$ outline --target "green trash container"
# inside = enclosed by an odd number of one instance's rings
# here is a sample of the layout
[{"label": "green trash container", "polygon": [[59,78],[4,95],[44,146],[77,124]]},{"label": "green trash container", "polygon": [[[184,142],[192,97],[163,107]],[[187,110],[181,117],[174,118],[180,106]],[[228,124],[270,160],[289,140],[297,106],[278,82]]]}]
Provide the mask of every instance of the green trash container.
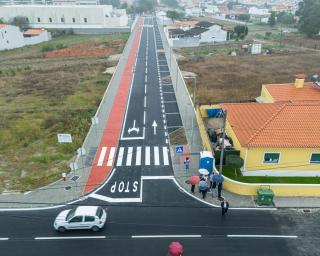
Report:
[{"label": "green trash container", "polygon": [[258,189],[257,190],[258,200],[258,204],[261,205],[271,205],[273,202],[274,193],[273,192],[270,188],[270,186],[266,187],[261,187]]}]

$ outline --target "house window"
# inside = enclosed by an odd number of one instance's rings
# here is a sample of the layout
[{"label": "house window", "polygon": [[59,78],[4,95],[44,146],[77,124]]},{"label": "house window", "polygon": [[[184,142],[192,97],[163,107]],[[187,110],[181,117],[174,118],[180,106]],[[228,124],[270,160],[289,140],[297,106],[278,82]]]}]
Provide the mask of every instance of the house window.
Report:
[{"label": "house window", "polygon": [[264,156],[264,161],[262,162],[267,163],[279,163],[280,153],[265,153]]},{"label": "house window", "polygon": [[62,24],[64,22],[64,18],[62,16],[61,20]]},{"label": "house window", "polygon": [[49,18],[49,22],[52,23],[52,18]]},{"label": "house window", "polygon": [[87,23],[87,18],[84,18],[84,22]]},{"label": "house window", "polygon": [[75,23],[76,19],[75,21],[75,18],[72,18],[73,23]]},{"label": "house window", "polygon": [[40,22],[42,20],[39,18],[37,18],[37,21]]},{"label": "house window", "polygon": [[310,161],[310,163],[315,164],[320,164],[320,153],[312,153]]}]

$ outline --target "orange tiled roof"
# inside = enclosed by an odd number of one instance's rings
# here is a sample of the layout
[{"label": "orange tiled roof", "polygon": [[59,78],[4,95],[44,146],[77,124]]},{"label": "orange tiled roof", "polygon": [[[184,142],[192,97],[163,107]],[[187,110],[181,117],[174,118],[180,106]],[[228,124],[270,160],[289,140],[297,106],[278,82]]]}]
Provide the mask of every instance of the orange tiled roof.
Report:
[{"label": "orange tiled roof", "polygon": [[290,101],[294,102],[301,101],[308,101],[312,100],[312,101],[316,100],[320,101],[320,88],[316,88],[313,84],[312,82],[305,82],[303,88],[296,88],[293,83],[289,84],[271,84],[265,85],[266,88],[274,100],[275,102],[286,101]]},{"label": "orange tiled roof", "polygon": [[172,24],[171,23],[168,27],[172,28],[183,27],[195,27],[195,25],[200,21],[180,21],[176,22]]},{"label": "orange tiled roof", "polygon": [[0,29],[4,28],[5,26],[6,28],[6,24],[0,24]]},{"label": "orange tiled roof", "polygon": [[35,36],[39,35],[44,32],[44,29],[30,29],[26,30],[23,34],[23,35],[28,36]]},{"label": "orange tiled roof", "polygon": [[227,118],[240,143],[243,147],[254,148],[260,147],[279,148],[320,148],[320,101],[300,103],[261,103],[229,104],[221,104],[222,108],[228,110],[228,114]]}]

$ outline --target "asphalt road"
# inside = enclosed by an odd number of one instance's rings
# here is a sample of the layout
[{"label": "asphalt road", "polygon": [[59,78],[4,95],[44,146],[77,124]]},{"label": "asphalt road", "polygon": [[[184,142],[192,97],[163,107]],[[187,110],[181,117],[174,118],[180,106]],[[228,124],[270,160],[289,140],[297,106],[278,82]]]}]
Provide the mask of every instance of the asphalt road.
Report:
[{"label": "asphalt road", "polygon": [[[158,30],[153,26],[154,19],[146,17],[144,23],[126,114],[119,146],[115,153],[114,169],[108,182],[85,200],[76,202],[71,206],[54,209],[18,211],[0,211],[0,256],[19,255],[78,255],[167,255],[167,246],[172,241],[181,241],[186,255],[299,255],[300,244],[308,241],[311,248],[315,243],[311,243],[318,236],[318,232],[312,233],[305,231],[317,222],[312,218],[309,222],[296,223],[293,218],[299,213],[288,211],[288,214],[278,214],[278,211],[270,211],[250,209],[232,209],[223,218],[219,208],[211,207],[196,200],[180,189],[172,178],[173,173],[168,146],[168,133],[181,125],[181,119],[173,93],[164,94],[173,90],[168,75],[165,57],[161,51],[162,45]],[[54,217],[63,209],[73,207],[75,205],[100,205],[108,209],[108,220],[104,229],[96,233],[89,231],[71,231],[61,235],[53,230]],[[300,255],[317,255],[317,249],[315,245],[310,251],[304,247],[304,253]],[[170,128],[167,122],[170,118]],[[155,122],[157,126],[151,126]]]}]

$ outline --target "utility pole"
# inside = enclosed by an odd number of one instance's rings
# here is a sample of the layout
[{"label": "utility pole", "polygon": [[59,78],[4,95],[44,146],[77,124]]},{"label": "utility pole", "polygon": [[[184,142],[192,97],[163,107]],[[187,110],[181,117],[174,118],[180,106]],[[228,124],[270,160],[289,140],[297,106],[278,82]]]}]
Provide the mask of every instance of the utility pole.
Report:
[{"label": "utility pole", "polygon": [[219,170],[219,174],[222,175],[223,158],[224,156],[224,143],[226,131],[226,126],[227,114],[227,110],[224,111],[223,130],[222,143],[221,148],[220,161]]}]

